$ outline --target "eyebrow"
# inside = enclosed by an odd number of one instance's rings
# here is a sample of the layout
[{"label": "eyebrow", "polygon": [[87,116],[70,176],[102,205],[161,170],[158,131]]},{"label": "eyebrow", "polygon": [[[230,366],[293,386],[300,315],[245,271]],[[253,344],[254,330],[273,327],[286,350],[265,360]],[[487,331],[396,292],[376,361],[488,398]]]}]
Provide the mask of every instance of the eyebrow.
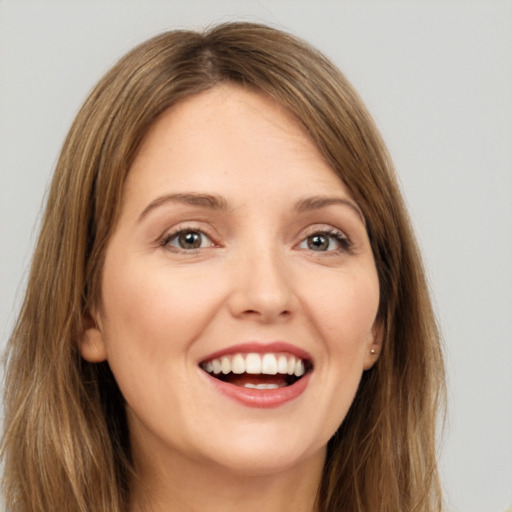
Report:
[{"label": "eyebrow", "polygon": [[[222,196],[216,195],[188,192],[190,193],[182,193],[166,194],[155,199],[145,208],[139,216],[138,223],[152,211],[165,204],[173,203],[197,206],[216,211],[228,209],[228,203]],[[299,200],[295,205],[295,210],[300,213],[308,211],[320,209],[333,205],[340,205],[347,206],[355,212],[365,224],[365,220],[362,212],[355,202],[345,198],[325,196],[313,196]]]},{"label": "eyebrow", "polygon": [[217,195],[194,193],[176,193],[174,194],[167,194],[159,197],[152,201],[142,212],[139,216],[138,223],[152,211],[165,204],[172,203],[189,205],[202,207],[206,209],[217,210],[227,210],[227,201],[222,197]]},{"label": "eyebrow", "polygon": [[302,212],[320,209],[333,205],[340,205],[347,206],[355,212],[359,216],[363,223],[365,223],[364,215],[358,205],[354,202],[346,198],[325,196],[313,196],[298,201],[295,206],[295,207],[298,212]]}]

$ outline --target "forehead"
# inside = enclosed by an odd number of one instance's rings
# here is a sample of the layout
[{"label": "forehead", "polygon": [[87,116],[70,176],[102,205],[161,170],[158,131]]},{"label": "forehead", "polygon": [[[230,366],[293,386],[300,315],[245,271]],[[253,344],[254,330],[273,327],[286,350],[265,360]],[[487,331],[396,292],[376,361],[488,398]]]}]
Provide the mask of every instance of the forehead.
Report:
[{"label": "forehead", "polygon": [[263,93],[231,85],[223,85],[202,93],[186,98],[163,113],[147,133],[130,171],[126,185],[126,197],[136,194],[149,197],[163,191],[170,192],[216,192],[239,197],[242,188],[262,197],[279,192],[289,194],[294,191],[301,194],[311,187],[316,187],[316,193],[328,194],[336,190],[348,194],[345,185],[323,158],[319,150],[298,120],[276,101]]}]

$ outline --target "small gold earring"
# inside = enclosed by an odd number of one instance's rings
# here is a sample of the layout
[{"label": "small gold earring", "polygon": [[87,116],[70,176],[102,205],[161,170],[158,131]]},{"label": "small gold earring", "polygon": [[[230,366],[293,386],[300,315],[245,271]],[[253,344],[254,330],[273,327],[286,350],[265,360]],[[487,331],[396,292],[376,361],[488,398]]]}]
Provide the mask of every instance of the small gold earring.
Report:
[{"label": "small gold earring", "polygon": [[370,352],[373,356],[374,355],[376,354],[376,350],[375,349],[371,349]]}]

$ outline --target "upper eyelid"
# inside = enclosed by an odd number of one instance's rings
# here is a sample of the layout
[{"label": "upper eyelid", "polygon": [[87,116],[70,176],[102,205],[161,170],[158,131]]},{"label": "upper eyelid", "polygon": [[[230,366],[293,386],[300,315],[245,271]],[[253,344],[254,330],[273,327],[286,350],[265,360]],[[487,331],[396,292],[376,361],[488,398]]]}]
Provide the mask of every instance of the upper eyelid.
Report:
[{"label": "upper eyelid", "polygon": [[166,238],[177,235],[184,232],[197,232],[206,235],[206,236],[210,236],[207,230],[198,227],[186,226],[180,227],[182,226],[178,226],[167,230],[164,232],[163,237]]},{"label": "upper eyelid", "polygon": [[168,228],[164,230],[163,236],[174,234],[184,231],[195,231],[200,232],[209,236],[215,236],[211,234],[214,229],[208,224],[201,220],[189,220],[185,221],[179,222]]},{"label": "upper eyelid", "polygon": [[311,235],[317,233],[324,233],[332,235],[334,234],[338,234],[350,241],[350,238],[346,231],[329,224],[314,224],[316,225],[309,226],[303,230],[300,236],[303,238]]}]

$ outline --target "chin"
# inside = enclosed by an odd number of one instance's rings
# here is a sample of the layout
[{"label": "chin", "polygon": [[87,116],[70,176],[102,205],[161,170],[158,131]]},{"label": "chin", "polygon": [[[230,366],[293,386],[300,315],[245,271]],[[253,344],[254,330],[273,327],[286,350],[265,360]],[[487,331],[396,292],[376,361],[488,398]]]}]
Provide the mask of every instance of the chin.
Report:
[{"label": "chin", "polygon": [[272,428],[266,428],[259,426],[254,429],[249,428],[244,432],[224,437],[235,441],[225,444],[219,440],[204,450],[210,452],[209,458],[212,463],[219,466],[236,475],[251,477],[261,477],[278,474],[305,465],[309,465],[313,460],[323,465],[325,456],[327,440],[323,442],[315,442],[304,433],[288,433],[282,430],[271,432]]}]

